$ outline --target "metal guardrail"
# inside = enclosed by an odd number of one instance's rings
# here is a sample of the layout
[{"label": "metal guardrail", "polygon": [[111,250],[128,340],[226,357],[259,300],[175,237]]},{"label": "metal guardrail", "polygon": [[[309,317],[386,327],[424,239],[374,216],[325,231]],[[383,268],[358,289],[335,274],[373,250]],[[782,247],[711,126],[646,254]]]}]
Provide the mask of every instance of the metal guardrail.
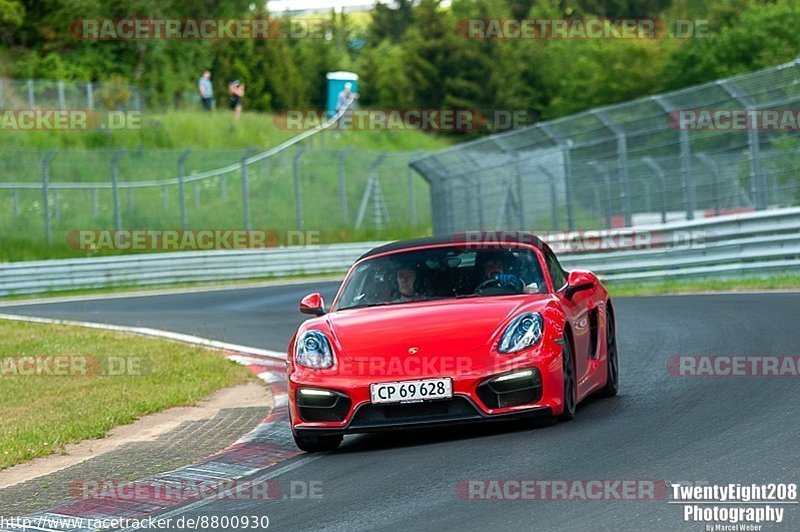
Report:
[{"label": "metal guardrail", "polygon": [[[236,280],[308,274],[343,273],[362,253],[384,242],[364,242],[321,246],[278,248],[255,250],[165,253],[96,258],[39,261],[0,264],[0,296],[116,286],[151,286],[190,282]],[[660,234],[659,244],[680,241],[677,235],[686,233],[703,234],[700,241],[683,245],[598,252],[560,252],[560,257],[565,267],[593,269],[606,281],[649,281],[667,278],[706,278],[783,273],[800,266],[800,207],[719,217],[700,221],[684,222],[634,229],[639,233],[649,231]],[[559,239],[549,238],[552,243]]]}]

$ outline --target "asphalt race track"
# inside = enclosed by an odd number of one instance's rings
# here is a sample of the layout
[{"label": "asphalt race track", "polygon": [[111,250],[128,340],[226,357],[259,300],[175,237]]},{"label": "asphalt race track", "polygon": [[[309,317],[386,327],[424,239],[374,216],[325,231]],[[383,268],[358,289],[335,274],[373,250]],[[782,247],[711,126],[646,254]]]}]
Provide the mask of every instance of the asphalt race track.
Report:
[{"label": "asphalt race track", "polygon": [[[459,481],[470,479],[581,480],[650,480],[720,484],[798,483],[800,477],[800,397],[797,377],[683,377],[670,375],[666,362],[672,355],[800,355],[800,294],[773,293],[616,299],[621,371],[621,395],[612,399],[591,400],[579,407],[576,421],[551,426],[499,425],[348,437],[338,452],[318,455],[301,455],[262,473],[282,481],[315,481],[322,487],[321,499],[287,498],[274,501],[213,501],[181,512],[184,517],[266,515],[276,530],[378,530],[704,530],[703,523],[683,522],[683,505],[670,504],[670,497],[649,501],[517,501],[463,500],[455,491]],[[312,284],[20,306],[0,307],[0,312],[162,328],[263,348],[284,350],[294,327],[304,318],[296,309],[302,295],[320,290],[329,303],[337,283]],[[766,525],[763,530],[800,530],[800,506],[784,505],[784,519],[780,525]]]}]

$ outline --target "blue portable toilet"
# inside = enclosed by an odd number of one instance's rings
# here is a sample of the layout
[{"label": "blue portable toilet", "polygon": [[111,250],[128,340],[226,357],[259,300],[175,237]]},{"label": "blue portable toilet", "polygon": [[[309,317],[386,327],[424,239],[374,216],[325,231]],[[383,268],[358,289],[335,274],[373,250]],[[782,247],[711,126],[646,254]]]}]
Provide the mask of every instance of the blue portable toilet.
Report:
[{"label": "blue portable toilet", "polygon": [[351,92],[358,93],[358,75],[352,72],[338,71],[336,72],[331,72],[326,75],[327,79],[327,113],[329,118],[336,114],[336,107],[339,93],[344,89],[345,83],[351,83]]}]

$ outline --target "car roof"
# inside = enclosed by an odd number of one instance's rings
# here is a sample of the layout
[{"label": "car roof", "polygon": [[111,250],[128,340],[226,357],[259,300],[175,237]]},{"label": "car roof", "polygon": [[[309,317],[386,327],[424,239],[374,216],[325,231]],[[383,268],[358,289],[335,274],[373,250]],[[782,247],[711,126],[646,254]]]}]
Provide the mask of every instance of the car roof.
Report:
[{"label": "car roof", "polygon": [[524,231],[469,231],[445,235],[433,236],[395,241],[373,248],[359,257],[358,261],[367,258],[385,253],[399,251],[408,249],[430,247],[449,244],[467,244],[473,246],[484,244],[488,246],[503,243],[515,243],[531,245],[543,251],[550,250],[549,246],[533,233]]}]

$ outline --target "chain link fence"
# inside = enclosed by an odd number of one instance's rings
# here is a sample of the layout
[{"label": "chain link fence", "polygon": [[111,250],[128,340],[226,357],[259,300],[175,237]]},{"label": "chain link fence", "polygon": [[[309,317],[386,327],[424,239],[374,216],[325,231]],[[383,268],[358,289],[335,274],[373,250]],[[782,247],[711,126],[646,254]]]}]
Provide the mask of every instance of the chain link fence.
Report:
[{"label": "chain link fence", "polygon": [[[462,230],[503,228],[535,230],[591,229],[648,224],[800,204],[800,138],[796,121],[800,96],[800,63],[796,61],[769,69],[586,112],[470,142],[414,160],[411,165],[431,184],[433,227],[436,234]],[[721,119],[741,112],[754,118],[750,127],[725,126]],[[764,127],[765,111],[774,111],[780,121],[776,127]],[[712,117],[711,126],[702,118]]]},{"label": "chain link fence", "polygon": [[115,111],[143,111],[147,97],[136,85],[114,82],[79,82],[33,79],[22,80],[16,79],[0,78],[0,109],[29,110],[33,109]]},{"label": "chain link fence", "polygon": [[420,152],[381,152],[362,149],[324,147],[319,139],[310,138],[287,148],[267,150],[199,150],[147,149],[46,150],[7,148],[0,150],[0,235],[51,242],[65,242],[70,231],[98,229],[240,229],[273,230],[284,237],[288,231],[317,232],[322,241],[343,241],[373,237],[399,237],[431,230],[430,202],[427,182],[411,170],[408,162]]}]

